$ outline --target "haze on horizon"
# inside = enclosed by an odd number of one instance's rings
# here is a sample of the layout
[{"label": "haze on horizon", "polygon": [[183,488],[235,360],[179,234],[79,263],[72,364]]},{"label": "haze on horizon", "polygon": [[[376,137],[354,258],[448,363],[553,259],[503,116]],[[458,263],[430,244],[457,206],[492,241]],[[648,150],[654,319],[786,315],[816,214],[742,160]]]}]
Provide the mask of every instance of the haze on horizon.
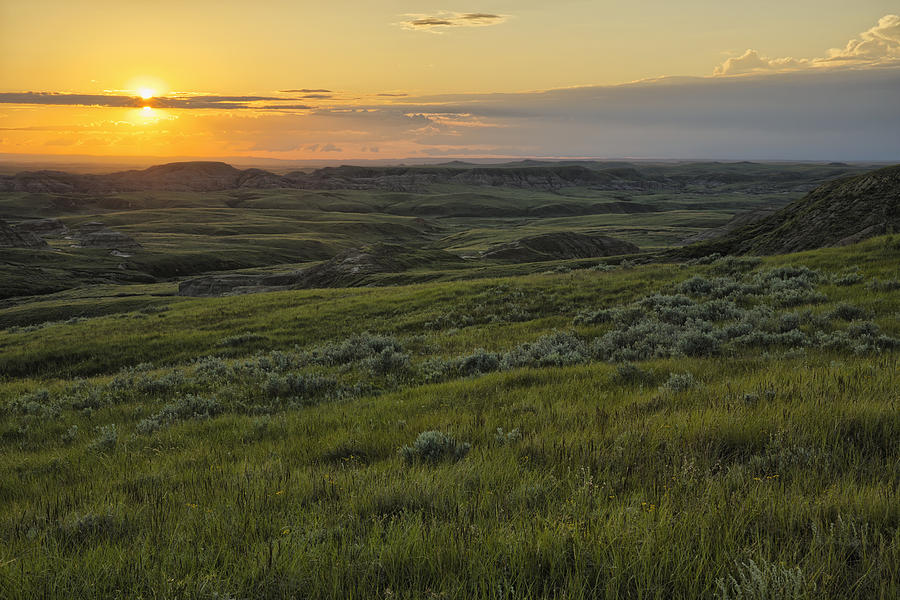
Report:
[{"label": "haze on horizon", "polygon": [[332,2],[160,2],[145,4],[90,0],[78,3],[38,0],[0,5],[0,154],[127,156],[348,160],[399,158],[610,157],[900,161],[900,19],[895,2],[865,0],[852,4],[837,0],[753,3],[655,0],[630,4],[568,0],[551,2],[499,0],[477,3],[337,0]]}]

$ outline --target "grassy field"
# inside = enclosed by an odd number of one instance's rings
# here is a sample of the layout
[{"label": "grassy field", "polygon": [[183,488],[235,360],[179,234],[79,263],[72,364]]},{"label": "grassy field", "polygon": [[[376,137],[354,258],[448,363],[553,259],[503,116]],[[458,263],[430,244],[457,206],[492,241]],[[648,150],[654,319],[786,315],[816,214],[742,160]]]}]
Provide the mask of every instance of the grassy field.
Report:
[{"label": "grassy field", "polygon": [[477,278],[385,287],[295,291],[210,299],[173,297],[171,282],[70,290],[0,307],[0,598],[92,598],[896,598],[900,591],[900,241],[888,235],[851,246],[777,257],[613,267],[596,260],[562,262],[518,274],[489,266]]}]

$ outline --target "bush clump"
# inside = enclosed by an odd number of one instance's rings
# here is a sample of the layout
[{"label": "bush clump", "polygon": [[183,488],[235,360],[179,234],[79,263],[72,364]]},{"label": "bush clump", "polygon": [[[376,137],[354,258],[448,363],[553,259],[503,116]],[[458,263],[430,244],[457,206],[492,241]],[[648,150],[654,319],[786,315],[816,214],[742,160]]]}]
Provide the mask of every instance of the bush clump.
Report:
[{"label": "bush clump", "polygon": [[114,424],[108,424],[110,425],[100,426],[95,429],[98,435],[89,445],[88,449],[93,452],[109,452],[116,448],[118,441],[118,427]]},{"label": "bush clump", "polygon": [[597,263],[588,269],[595,272],[607,272],[615,270],[616,266],[604,263]]},{"label": "bush clump", "polygon": [[227,362],[218,357],[209,356],[194,360],[193,364],[195,376],[208,382],[229,380],[232,372]]},{"label": "bush clump", "polygon": [[679,393],[693,389],[699,386],[699,383],[691,373],[671,373],[667,380],[660,389],[664,391],[668,391],[674,393]]},{"label": "bush clump", "polygon": [[827,296],[819,292],[810,290],[794,289],[781,289],[774,292],[771,296],[772,299],[777,306],[785,308],[794,307],[809,304],[819,304],[827,301]]},{"label": "bush clump", "polygon": [[422,371],[427,381],[439,381],[451,376],[458,377],[465,377],[476,376],[500,370],[503,355],[478,348],[471,354],[457,357],[453,359],[432,358],[422,363]]},{"label": "bush clump", "polygon": [[544,336],[533,342],[523,344],[504,354],[500,364],[503,369],[526,367],[563,366],[584,363],[590,358],[590,353],[586,343],[572,333],[566,332],[556,332]]},{"label": "bush clump", "polygon": [[297,373],[288,373],[284,375],[271,374],[263,383],[263,393],[270,398],[301,398],[306,399],[323,394],[336,388],[338,383],[334,378],[326,376],[314,376]]},{"label": "bush clump", "polygon": [[828,319],[835,320],[853,321],[865,318],[867,314],[865,310],[859,307],[845,303],[839,303],[828,315]]},{"label": "bush clump", "polygon": [[499,370],[501,357],[498,353],[489,352],[481,348],[477,348],[472,354],[457,358],[454,365],[454,370],[462,376],[469,376],[482,374]]},{"label": "bush clump", "polygon": [[632,363],[622,363],[617,365],[614,379],[619,382],[625,384],[645,383],[650,381],[652,377],[652,373],[637,366]]},{"label": "bush clump", "polygon": [[139,422],[136,428],[137,433],[143,435],[149,434],[178,422],[193,419],[207,419],[223,413],[225,409],[215,398],[206,398],[190,395],[184,397],[173,403],[168,404],[158,413]]},{"label": "bush clump", "polygon": [[870,321],[854,321],[843,331],[838,331],[831,334],[820,334],[815,341],[820,346],[829,350],[841,352],[852,352],[856,354],[872,354],[900,347],[900,339],[884,335],[876,324]]},{"label": "bush clump", "polygon": [[364,360],[362,365],[374,375],[385,375],[391,373],[400,373],[410,370],[410,356],[391,347],[387,347],[376,354]]},{"label": "bush clump", "polygon": [[498,427],[496,431],[495,439],[499,445],[511,445],[519,441],[522,437],[521,431],[517,428],[505,432],[502,427]]},{"label": "bush clump", "polygon": [[874,278],[865,286],[872,291],[891,291],[900,290],[900,280],[895,279],[885,280],[881,280],[877,278]]},{"label": "bush clump", "polygon": [[381,354],[387,350],[397,353],[401,353],[404,345],[396,338],[392,336],[378,335],[365,332],[349,338],[340,343],[328,345],[313,352],[313,359],[321,364],[336,366],[349,364],[355,362]]},{"label": "bush clump", "polygon": [[845,287],[855,285],[859,283],[864,279],[862,275],[856,272],[851,272],[833,276],[830,282],[835,285]]},{"label": "bush clump", "polygon": [[175,370],[159,375],[155,375],[149,372],[155,368],[152,364],[144,363],[123,369],[109,382],[108,387],[114,400],[122,403],[134,395],[161,396],[174,394],[186,385],[187,381],[182,372]]},{"label": "bush clump", "polygon": [[63,444],[69,444],[75,441],[77,437],[78,431],[78,425],[71,425],[60,437],[60,439]]},{"label": "bush clump", "polygon": [[574,324],[610,324],[610,329],[590,343],[590,354],[596,359],[620,362],[679,356],[710,356],[751,347],[771,347],[804,348],[815,342],[820,334],[810,334],[800,328],[803,323],[820,330],[827,326],[827,320],[810,312],[777,314],[773,307],[789,307],[823,302],[828,299],[814,288],[822,279],[822,274],[805,266],[786,266],[750,273],[759,263],[754,259],[740,260],[715,257],[709,263],[722,265],[720,272],[732,274],[711,278],[695,276],[676,285],[674,294],[652,294],[625,306],[582,312],[575,317]]},{"label": "bush clump", "polygon": [[736,574],[717,580],[718,593],[717,597],[721,600],[798,600],[807,596],[808,586],[800,567],[790,568],[763,560],[757,562],[751,559],[737,564]]},{"label": "bush clump", "polygon": [[412,445],[401,447],[399,451],[400,456],[406,464],[422,463],[433,464],[444,461],[456,462],[464,458],[471,448],[470,444],[457,442],[453,437],[435,430],[420,433]]},{"label": "bush clump", "polygon": [[711,356],[718,353],[720,342],[712,333],[698,328],[685,331],[680,337],[676,346],[678,353],[691,357],[700,357]]},{"label": "bush clump", "polygon": [[11,400],[4,408],[6,413],[16,415],[29,415],[40,416],[46,418],[55,418],[59,416],[61,411],[60,406],[51,400],[48,390],[39,390]]},{"label": "bush clump", "polygon": [[691,266],[702,265],[709,265],[723,257],[720,253],[713,253],[708,255],[688,260],[686,264]]}]

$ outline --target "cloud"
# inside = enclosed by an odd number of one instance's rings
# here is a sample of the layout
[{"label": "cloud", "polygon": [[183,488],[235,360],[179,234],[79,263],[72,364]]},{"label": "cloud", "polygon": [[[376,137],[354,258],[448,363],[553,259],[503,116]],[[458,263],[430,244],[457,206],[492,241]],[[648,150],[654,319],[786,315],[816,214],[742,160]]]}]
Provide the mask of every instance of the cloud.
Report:
[{"label": "cloud", "polygon": [[482,23],[492,23],[498,20],[504,19],[504,17],[500,15],[487,13],[464,13],[458,18],[463,21]]},{"label": "cloud", "polygon": [[303,94],[322,93],[333,93],[332,90],[324,89],[307,89],[297,89],[279,90],[279,93],[299,93]]},{"label": "cloud", "polygon": [[439,152],[448,156],[479,150],[483,156],[610,157],[673,158],[879,160],[900,161],[900,77],[900,68],[887,67],[856,70],[814,70],[739,77],[671,78],[614,86],[592,86],[533,92],[498,94],[459,94],[412,97],[384,106],[375,105],[337,114],[318,111],[312,115],[329,116],[335,131],[330,138],[341,142],[338,131],[365,131],[369,137],[359,141],[371,143],[375,136],[388,142],[416,144],[422,152]]},{"label": "cloud", "polygon": [[[234,104],[241,108],[230,110],[183,110],[163,128],[146,128],[141,121],[119,123],[117,114],[69,127],[51,125],[46,106],[15,110],[0,132],[11,148],[37,147],[51,139],[77,139],[86,152],[169,153],[176,147],[182,155],[215,156],[257,155],[262,151],[280,159],[340,153],[342,160],[369,157],[376,147],[381,157],[425,156],[671,158],[679,159],[880,160],[900,163],[900,62],[857,69],[803,68],[750,73],[740,77],[672,77],[621,85],[581,87],[514,93],[414,95],[382,98],[373,93],[356,99],[335,100],[314,108],[291,99],[253,100],[267,96],[177,96],[191,107]],[[0,103],[134,106],[140,100],[120,95],[41,94],[33,93],[0,94]]]},{"label": "cloud", "polygon": [[448,147],[431,147],[419,151],[418,154],[435,157],[483,156],[493,154],[497,154],[504,155],[511,152],[514,154],[518,151],[514,148],[501,149],[494,147],[481,147],[477,148],[457,147],[452,146]]},{"label": "cloud", "polygon": [[849,60],[858,60],[879,62],[900,59],[900,15],[890,14],[881,18],[877,25],[860,34],[861,39],[850,40],[843,49],[833,49],[829,51],[829,56],[826,60],[830,62],[841,62]]},{"label": "cloud", "polygon": [[[291,99],[267,96],[186,95],[164,96],[147,99],[135,96],[112,94],[74,94],[54,92],[9,92],[0,94],[0,104],[21,104],[110,107],[119,108],[137,108],[148,106],[155,108],[180,109],[210,109],[231,110],[244,109],[267,110],[308,110],[315,107],[302,104],[287,104]],[[269,102],[277,102],[277,104],[266,104]]]},{"label": "cloud", "polygon": [[395,157],[416,154],[502,156],[764,159],[900,160],[900,78],[900,68],[885,67],[859,70],[815,70],[730,77],[681,77],[612,86],[591,86],[532,92],[488,94],[455,94],[405,97],[386,104],[360,104],[335,110],[318,110],[296,119],[296,136],[311,136],[310,142],[324,139],[347,149],[375,144]]},{"label": "cloud", "polygon": [[141,98],[137,97],[95,94],[68,94],[52,92],[16,92],[14,93],[0,93],[0,103],[15,104],[71,105],[90,106],[123,107],[140,107]]},{"label": "cloud", "polygon": [[256,106],[252,107],[258,110],[289,110],[293,111],[298,110],[311,110],[315,108],[315,107],[309,105],[299,104],[263,104],[265,105]]},{"label": "cloud", "polygon": [[463,13],[442,11],[434,15],[422,14],[411,14],[403,15],[407,18],[399,23],[402,28],[414,31],[428,31],[434,33],[440,33],[448,28],[471,27],[480,27],[496,25],[504,22],[508,19],[507,15],[479,12]]},{"label": "cloud", "polygon": [[790,71],[815,68],[829,68],[848,67],[863,68],[896,64],[900,64],[900,15],[890,14],[881,18],[877,24],[868,30],[861,33],[859,38],[850,39],[843,49],[830,49],[827,56],[809,59],[788,57],[776,58],[765,57],[755,50],[749,48],[741,56],[729,58],[714,70],[714,75],[737,75],[781,71]]},{"label": "cloud", "polygon": [[408,25],[414,28],[427,27],[454,26],[454,22],[450,20],[433,17],[423,17],[425,18],[420,18],[407,22]]},{"label": "cloud", "polygon": [[801,59],[787,58],[772,59],[761,56],[756,50],[748,49],[741,56],[728,58],[724,63],[715,69],[714,75],[734,75],[750,73],[758,73],[767,71],[786,70],[801,68],[809,65],[810,61]]},{"label": "cloud", "polygon": [[151,98],[147,100],[139,99],[137,103],[141,106],[150,106],[156,108],[189,109],[231,109],[254,108],[253,103],[268,101],[282,101],[282,98],[266,96],[241,96],[193,95],[180,95],[178,96],[165,96]]},{"label": "cloud", "polygon": [[[200,103],[205,102],[213,103],[226,102],[250,102],[268,100],[277,100],[280,98],[268,96],[235,96],[213,95],[177,95],[170,100],[174,101]],[[170,99],[167,97],[159,97],[158,100],[165,100]]]}]

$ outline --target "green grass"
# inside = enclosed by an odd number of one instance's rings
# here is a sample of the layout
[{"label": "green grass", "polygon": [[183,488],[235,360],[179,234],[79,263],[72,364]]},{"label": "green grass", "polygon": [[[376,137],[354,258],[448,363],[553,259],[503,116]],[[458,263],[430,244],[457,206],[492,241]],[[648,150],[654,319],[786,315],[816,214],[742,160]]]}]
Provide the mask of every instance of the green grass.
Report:
[{"label": "green grass", "polygon": [[[896,598],[900,592],[900,350],[861,354],[820,347],[739,349],[705,358],[678,356],[641,361],[634,370],[585,358],[572,365],[500,369],[480,376],[430,375],[429,365],[483,349],[503,353],[553,332],[572,330],[584,341],[604,335],[610,324],[572,325],[580,312],[622,306],[699,274],[714,278],[716,266],[652,265],[601,272],[586,270],[388,287],[297,291],[211,299],[158,296],[165,286],[125,286],[70,293],[0,308],[4,324],[49,323],[28,331],[0,331],[0,597],[345,598],[720,598],[717,580],[743,582],[749,562],[796,577],[799,598]],[[851,325],[827,316],[842,302],[862,309],[885,334],[900,338],[900,296],[867,283],[897,277],[900,249],[894,237],[882,237],[853,246],[768,258],[756,270],[803,264],[823,273],[816,289],[828,300],[777,312],[810,311],[810,326],[840,332]],[[398,453],[423,431],[442,431],[472,448],[461,460],[407,464]],[[362,331],[386,335],[401,347],[398,354],[365,354]],[[863,280],[847,287],[831,283],[832,276],[859,271]],[[686,374],[682,387],[666,384],[672,374]],[[115,289],[135,291],[135,296],[111,298]],[[80,309],[87,320],[62,324]]]}]

